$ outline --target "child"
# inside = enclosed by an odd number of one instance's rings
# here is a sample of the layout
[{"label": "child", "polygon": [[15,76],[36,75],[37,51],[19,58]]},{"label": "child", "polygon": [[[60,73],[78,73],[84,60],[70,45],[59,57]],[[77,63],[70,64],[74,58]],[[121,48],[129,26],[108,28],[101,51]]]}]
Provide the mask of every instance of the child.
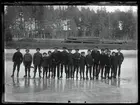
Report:
[{"label": "child", "polygon": [[48,51],[48,63],[49,75],[48,77],[50,78],[50,74],[52,70],[52,60],[51,56],[52,52],[50,51]]},{"label": "child", "polygon": [[103,78],[103,72],[105,64],[105,56],[104,49],[101,49],[101,53],[99,58],[100,62],[99,60],[100,64],[100,68],[99,68],[101,71],[101,78]]},{"label": "child", "polygon": [[69,71],[68,73],[67,66],[68,61],[67,63],[68,59],[68,52],[66,50],[68,49],[65,47],[63,47],[63,51],[61,53],[61,74],[60,78],[62,78],[63,72],[63,66],[65,69],[66,77],[68,77]]},{"label": "child", "polygon": [[112,52],[111,63],[111,79],[112,77],[116,78],[117,66],[117,57],[115,52]]},{"label": "child", "polygon": [[[93,76],[94,78],[94,73],[96,73],[95,75],[97,79],[98,77],[98,72],[99,60],[100,52],[98,52],[98,48],[97,45],[91,53],[93,60],[94,58],[93,71]],[[97,72],[95,72],[95,71],[96,71]]]},{"label": "child", "polygon": [[47,79],[48,66],[48,59],[46,51],[45,53],[44,51],[42,61],[43,73],[43,79],[46,72],[46,77]]},{"label": "child", "polygon": [[119,51],[117,52],[116,55],[118,59],[117,69],[118,68],[119,68],[118,71],[118,77],[120,77],[121,67],[122,61],[123,63],[124,58],[123,54],[120,52],[121,50],[121,48],[116,49]]},{"label": "child", "polygon": [[79,65],[80,57],[79,49],[75,49],[75,53],[73,55],[74,67],[73,78],[74,76],[75,70],[76,72],[76,78],[78,78]]},{"label": "child", "polygon": [[41,68],[42,58],[42,54],[40,52],[40,48],[37,48],[36,51],[38,51],[34,54],[33,59],[33,63],[35,68],[34,71],[34,77],[32,78],[35,78],[37,69],[38,67],[39,75],[40,79],[41,77]]},{"label": "child", "polygon": [[110,56],[111,51],[109,50],[108,49],[107,54],[105,60],[106,64],[105,65],[105,80],[106,78],[107,73],[108,74],[108,78],[109,80],[109,76],[111,65],[111,54]]},{"label": "child", "polygon": [[[80,79],[83,77],[84,80],[85,78],[84,77],[85,64],[86,64],[85,57],[85,52],[81,52],[80,61]],[[82,75],[83,75],[83,76],[82,76]]]},{"label": "child", "polygon": [[72,49],[68,49],[68,53],[69,51],[68,56],[68,71],[69,73],[68,72],[68,77],[74,78],[72,74],[73,72],[73,58]]},{"label": "child", "polygon": [[15,49],[18,51],[14,53],[12,60],[14,62],[13,67],[13,72],[11,76],[12,77],[14,77],[14,73],[17,65],[17,78],[19,75],[20,66],[23,60],[23,56],[21,52],[20,53],[20,48]]},{"label": "child", "polygon": [[24,50],[26,51],[26,52],[23,58],[23,62],[25,67],[25,73],[24,77],[27,77],[27,70],[28,72],[28,77],[30,77],[30,69],[32,61],[32,56],[29,52],[29,49]]},{"label": "child", "polygon": [[93,63],[93,59],[91,54],[91,50],[89,49],[87,52],[88,55],[86,55],[86,77],[88,80],[88,70],[90,73],[90,79],[93,79],[94,79],[94,75],[93,78],[91,76],[91,72]]}]

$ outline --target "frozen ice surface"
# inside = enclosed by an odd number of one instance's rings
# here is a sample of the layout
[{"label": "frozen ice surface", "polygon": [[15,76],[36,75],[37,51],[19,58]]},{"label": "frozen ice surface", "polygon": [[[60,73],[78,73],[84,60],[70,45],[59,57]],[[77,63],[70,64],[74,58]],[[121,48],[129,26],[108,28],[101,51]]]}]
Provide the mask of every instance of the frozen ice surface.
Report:
[{"label": "frozen ice surface", "polygon": [[[106,80],[100,78],[97,80],[79,80],[81,79],[76,80],[76,78],[72,79],[65,79],[65,73],[63,73],[63,78],[58,80],[57,78],[53,79],[52,78],[48,79],[44,78],[39,79],[37,71],[37,75],[35,79],[31,78],[33,77],[33,69],[31,69],[31,77],[30,79],[26,78],[28,79],[23,78],[24,74],[24,68],[23,64],[21,64],[19,76],[19,78],[14,77],[16,78],[13,79],[10,77],[12,73],[13,65],[12,60],[11,62],[12,54],[16,51],[14,50],[9,50],[9,49],[5,51],[5,74],[4,79],[5,87],[5,91],[3,95],[5,102],[40,102],[45,103],[43,102],[56,103],[68,103],[68,99],[69,100],[73,103],[84,103],[86,100],[86,103],[134,103],[138,102],[138,80],[137,55],[137,51],[135,50],[123,50],[124,56],[125,56],[124,61],[122,64],[121,75],[120,80],[119,78],[110,80],[106,79]],[[129,57],[125,55],[132,53],[133,57]],[[31,49],[31,53],[34,53],[36,49],[32,50]],[[24,53],[24,49],[22,49],[21,52]],[[41,52],[47,51],[49,50],[44,50]],[[8,53],[11,55],[7,56],[7,54]],[[7,57],[11,57],[8,60]]]}]

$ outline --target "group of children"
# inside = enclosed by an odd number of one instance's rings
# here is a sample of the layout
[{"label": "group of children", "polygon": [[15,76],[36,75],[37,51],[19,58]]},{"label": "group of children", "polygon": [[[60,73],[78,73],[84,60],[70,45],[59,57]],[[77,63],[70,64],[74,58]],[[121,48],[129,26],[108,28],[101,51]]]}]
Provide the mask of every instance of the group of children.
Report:
[{"label": "group of children", "polygon": [[[14,77],[14,74],[16,66],[17,66],[17,78],[19,74],[20,65],[23,61],[23,63],[25,67],[25,76],[23,77],[27,77],[27,73],[28,73],[28,77],[30,77],[30,70],[32,62],[33,60],[34,70],[34,74],[33,78],[37,77],[36,76],[37,68],[39,72],[39,76],[41,79],[41,68],[43,68],[43,79],[46,75],[46,78],[55,78],[56,76],[56,69],[57,71],[57,79],[62,78],[63,74],[63,70],[65,70],[66,78],[74,78],[75,73],[76,74],[76,78],[78,78],[78,72],[80,72],[80,79],[86,79],[91,78],[89,79],[94,79],[95,76],[97,80],[99,78],[99,74],[101,73],[101,77],[102,79],[111,78],[116,78],[118,72],[118,77],[120,77],[120,75],[121,65],[124,59],[124,57],[122,53],[120,52],[121,48],[117,49],[119,51],[117,52],[111,52],[108,48],[102,49],[101,50],[101,54],[100,51],[99,52],[98,47],[96,47],[92,50],[88,49],[87,51],[87,55],[83,52],[79,53],[79,49],[75,49],[75,53],[72,53],[72,49],[68,49],[65,47],[63,47],[63,51],[58,51],[58,49],[59,48],[55,47],[53,52],[49,51],[47,52],[49,53],[44,52],[43,55],[40,52],[40,48],[38,48],[37,47],[36,52],[33,56],[29,53],[29,49],[24,50],[27,51],[23,57],[22,53],[21,53],[19,48],[17,48],[17,52],[15,54],[14,52],[13,59],[14,64],[13,67],[13,73],[10,77]],[[112,74],[111,75],[111,76],[108,75]],[[86,70],[85,68],[86,66]]]}]

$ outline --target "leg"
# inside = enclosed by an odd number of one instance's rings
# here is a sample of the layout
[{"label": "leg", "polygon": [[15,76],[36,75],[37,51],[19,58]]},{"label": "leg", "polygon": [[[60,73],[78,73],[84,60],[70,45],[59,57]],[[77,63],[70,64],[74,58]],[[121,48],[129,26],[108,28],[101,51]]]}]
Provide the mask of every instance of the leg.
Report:
[{"label": "leg", "polygon": [[57,78],[59,78],[59,72],[60,74],[59,69],[59,63],[57,66]]},{"label": "leg", "polygon": [[30,71],[31,63],[30,61],[28,68],[28,77],[30,77]]},{"label": "leg", "polygon": [[47,76],[49,69],[50,68],[46,67],[46,79],[47,77]]},{"label": "leg", "polygon": [[78,70],[79,70],[77,65],[76,68],[76,78],[78,78]]},{"label": "leg", "polygon": [[83,73],[82,71],[83,75],[83,79],[85,79],[84,76],[85,66],[83,69]]},{"label": "leg", "polygon": [[92,72],[91,68],[92,70],[92,66],[89,67],[90,79],[92,79],[91,74],[91,70]]},{"label": "leg", "polygon": [[26,64],[25,67],[25,73],[24,77],[27,77],[27,70],[28,68]]},{"label": "leg", "polygon": [[76,66],[74,64],[73,76],[74,79],[74,75],[76,70]]},{"label": "leg", "polygon": [[88,69],[90,68],[86,67],[86,77],[88,80]]},{"label": "leg", "polygon": [[14,74],[16,67],[16,63],[14,61],[13,68],[13,72],[11,76],[12,78],[14,75]]},{"label": "leg", "polygon": [[34,65],[34,77],[32,78],[35,78],[36,77],[37,65]]},{"label": "leg", "polygon": [[93,77],[94,79],[95,69],[95,62],[93,65]]},{"label": "leg", "polygon": [[96,64],[96,79],[98,79],[98,71],[99,73],[98,68],[98,64]]},{"label": "leg", "polygon": [[67,79],[68,77],[69,79],[69,70],[67,69],[67,65],[65,64],[64,66]]},{"label": "leg", "polygon": [[21,63],[17,64],[17,77],[19,77],[19,72],[20,68],[20,64]]},{"label": "leg", "polygon": [[119,64],[118,68],[119,66],[118,73],[118,77],[120,77],[121,68],[121,64]]},{"label": "leg", "polygon": [[38,68],[39,76],[41,79],[41,65],[38,65]]},{"label": "leg", "polygon": [[63,64],[61,64],[61,74],[60,78],[62,78],[63,68]]},{"label": "leg", "polygon": [[45,67],[43,67],[43,77],[44,79],[45,71]]},{"label": "leg", "polygon": [[105,69],[104,76],[106,80],[107,69],[107,66],[105,66]]},{"label": "leg", "polygon": [[56,71],[56,65],[54,65],[54,69],[53,76],[55,79]]}]

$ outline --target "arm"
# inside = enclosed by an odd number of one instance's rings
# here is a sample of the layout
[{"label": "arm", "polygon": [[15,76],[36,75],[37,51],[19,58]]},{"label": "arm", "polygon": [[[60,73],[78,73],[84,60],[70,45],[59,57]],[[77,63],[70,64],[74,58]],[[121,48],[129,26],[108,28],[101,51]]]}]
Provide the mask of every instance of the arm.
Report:
[{"label": "arm", "polygon": [[12,58],[13,63],[15,60],[15,52]]},{"label": "arm", "polygon": [[33,64],[35,64],[35,53],[33,56]]},{"label": "arm", "polygon": [[124,59],[124,57],[122,53],[121,52],[122,58],[122,63]]},{"label": "arm", "polygon": [[23,56],[21,52],[21,57],[20,62],[21,64],[23,60]]}]

